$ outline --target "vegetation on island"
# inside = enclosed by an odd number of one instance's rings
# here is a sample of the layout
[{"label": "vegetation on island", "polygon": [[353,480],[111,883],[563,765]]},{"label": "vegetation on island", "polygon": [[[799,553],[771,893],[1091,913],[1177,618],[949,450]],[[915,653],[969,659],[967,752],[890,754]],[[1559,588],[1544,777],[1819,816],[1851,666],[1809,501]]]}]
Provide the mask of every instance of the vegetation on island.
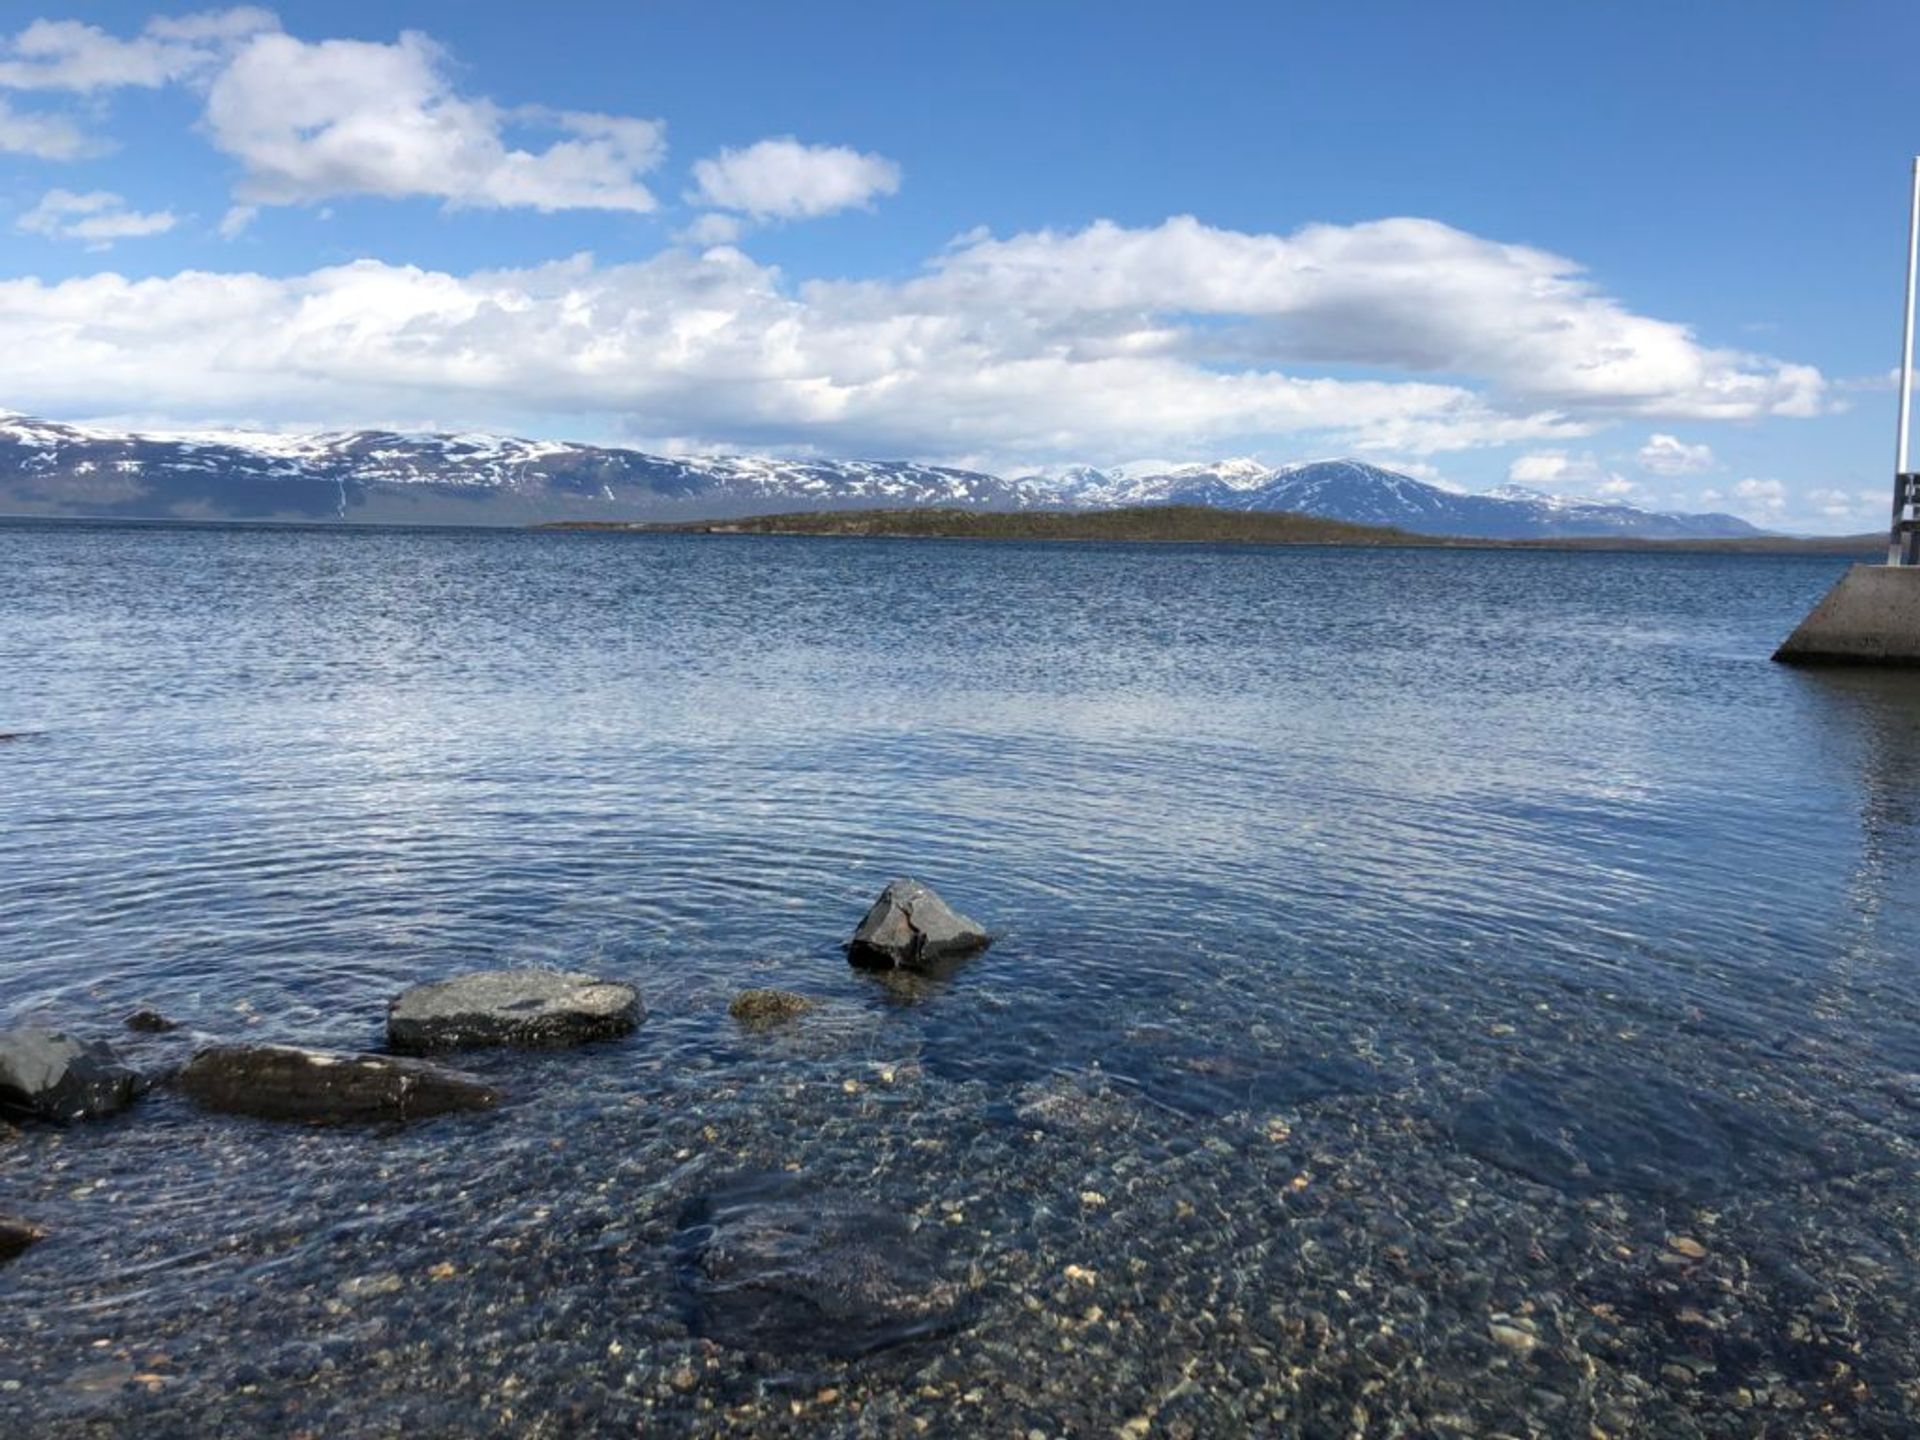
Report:
[{"label": "vegetation on island", "polygon": [[1653,541],[1623,536],[1504,541],[1422,535],[1394,528],[1360,525],[1291,512],[1234,511],[1198,506],[1134,506],[1099,510],[986,511],[951,508],[829,510],[690,522],[567,521],[537,527],[549,530],[732,535],[776,535],[832,537],[1290,545],[1524,548],[1870,555],[1885,545],[1878,535],[1802,538],[1770,536],[1738,539]]}]

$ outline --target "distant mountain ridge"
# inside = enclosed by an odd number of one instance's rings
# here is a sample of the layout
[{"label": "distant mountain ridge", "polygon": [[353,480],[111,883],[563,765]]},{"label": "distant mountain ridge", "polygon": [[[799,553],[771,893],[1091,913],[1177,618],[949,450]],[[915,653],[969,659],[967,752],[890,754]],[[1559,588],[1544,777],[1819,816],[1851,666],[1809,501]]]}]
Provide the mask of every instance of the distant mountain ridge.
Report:
[{"label": "distant mountain ridge", "polygon": [[726,518],[768,509],[927,504],[1016,510],[1040,502],[1030,488],[979,472],[907,462],[781,460],[753,457],[662,457],[635,450],[477,434],[406,434],[382,430],[307,435],[117,433],[16,416],[0,419],[0,514],[86,517],[402,522],[509,525],[568,519],[643,518]]},{"label": "distant mountain ridge", "polygon": [[1227,510],[1295,512],[1355,524],[1392,527],[1420,534],[1490,539],[1593,538],[1615,536],[1647,539],[1744,538],[1766,533],[1733,515],[1646,511],[1629,505],[1554,496],[1513,484],[1479,494],[1463,494],[1353,459],[1322,460],[1272,467],[1241,459],[1140,474],[1126,468],[1104,472],[1085,467],[1063,472],[1052,482],[1073,504],[1099,507],[1147,504],[1201,505]]},{"label": "distant mountain ridge", "polygon": [[786,511],[934,507],[1006,511],[1188,504],[1240,511],[1293,512],[1360,525],[1395,527],[1421,534],[1496,539],[1618,536],[1649,539],[1738,538],[1764,533],[1734,516],[1674,514],[1546,495],[1513,485],[1479,495],[1461,494],[1351,458],[1272,467],[1244,459],[1180,466],[1080,467],[1011,479],[972,470],[902,461],[793,460],[753,456],[669,457],[623,448],[528,440],[481,433],[407,433],[367,430],[314,434],[116,432],[21,416],[0,416],[0,514],[59,517],[207,519],[513,525],[555,521],[727,519]]}]

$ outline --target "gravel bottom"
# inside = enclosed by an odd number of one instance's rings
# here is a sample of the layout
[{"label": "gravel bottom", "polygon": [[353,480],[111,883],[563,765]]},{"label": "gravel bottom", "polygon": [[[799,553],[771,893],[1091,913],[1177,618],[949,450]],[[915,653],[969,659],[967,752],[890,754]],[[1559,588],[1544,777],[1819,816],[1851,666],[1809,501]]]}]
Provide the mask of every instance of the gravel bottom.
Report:
[{"label": "gravel bottom", "polygon": [[[1615,1192],[1574,1195],[1464,1152],[1416,1092],[1333,1095],[1291,1109],[1194,1116],[1152,1102],[1088,1069],[1016,1088],[932,1076],[913,1054],[820,1056],[818,1038],[770,1050],[761,1074],[666,1078],[650,1096],[575,1096],[562,1134],[537,1100],[492,1119],[457,1118],[386,1134],[193,1121],[163,1095],[142,1123],[26,1135],[0,1151],[10,1191],[65,1228],[14,1268],[0,1359],[0,1407],[38,1436],[686,1433],[690,1434],[1345,1435],[1711,1436],[1911,1434],[1915,1399],[1911,1171],[1896,1164],[1703,1203]],[[975,1297],[965,1329],[850,1359],[735,1348],[707,1337],[682,1264],[687,1209],[742,1175],[775,1175],[826,1202],[886,1206],[944,1256],[944,1279]],[[305,1196],[280,1224],[236,1230],[217,1207],[153,1189],[153,1165],[246,1207],[277,1186]],[[96,1246],[86,1267],[60,1246]]]}]

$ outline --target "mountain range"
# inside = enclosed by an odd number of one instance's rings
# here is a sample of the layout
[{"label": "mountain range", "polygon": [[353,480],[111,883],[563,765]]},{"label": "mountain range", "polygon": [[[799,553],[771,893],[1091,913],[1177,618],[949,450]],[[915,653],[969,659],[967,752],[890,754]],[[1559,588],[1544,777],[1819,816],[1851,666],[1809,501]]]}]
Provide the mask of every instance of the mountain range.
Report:
[{"label": "mountain range", "polygon": [[802,460],[741,456],[661,456],[630,449],[521,439],[489,434],[406,433],[366,430],[314,434],[119,432],[16,415],[0,417],[0,516],[508,525],[574,520],[728,519],[769,512],[935,506],[987,510],[1071,509],[1176,504],[1246,511],[1290,511],[1358,524],[1392,526],[1418,533],[1494,539],[1619,536],[1649,539],[1732,538],[1763,533],[1732,515],[1667,513],[1544,494],[1516,486],[1466,495],[1354,459],[1324,460],[1272,468],[1247,459],[1183,466],[1084,467],[1016,478],[914,462]]}]

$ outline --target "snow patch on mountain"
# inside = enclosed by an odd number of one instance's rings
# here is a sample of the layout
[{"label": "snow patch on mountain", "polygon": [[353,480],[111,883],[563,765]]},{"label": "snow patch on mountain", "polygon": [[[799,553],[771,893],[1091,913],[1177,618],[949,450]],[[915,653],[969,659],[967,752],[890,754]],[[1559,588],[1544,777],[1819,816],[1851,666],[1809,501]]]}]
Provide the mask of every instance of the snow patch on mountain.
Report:
[{"label": "snow patch on mountain", "polygon": [[1184,504],[1245,511],[1288,511],[1438,535],[1491,539],[1616,534],[1668,539],[1760,534],[1735,516],[1661,514],[1623,504],[1547,495],[1515,484],[1472,496],[1351,458],[1268,466],[1247,456],[1205,463],[1063,466],[1009,480],[979,471],[907,461],[794,459],[735,455],[659,455],[628,449],[470,432],[339,431],[304,434],[251,431],[115,431],[0,413],[0,513],[255,518],[342,518],[507,524],[553,519],[718,519],[790,509],[947,506],[1001,510]]}]

